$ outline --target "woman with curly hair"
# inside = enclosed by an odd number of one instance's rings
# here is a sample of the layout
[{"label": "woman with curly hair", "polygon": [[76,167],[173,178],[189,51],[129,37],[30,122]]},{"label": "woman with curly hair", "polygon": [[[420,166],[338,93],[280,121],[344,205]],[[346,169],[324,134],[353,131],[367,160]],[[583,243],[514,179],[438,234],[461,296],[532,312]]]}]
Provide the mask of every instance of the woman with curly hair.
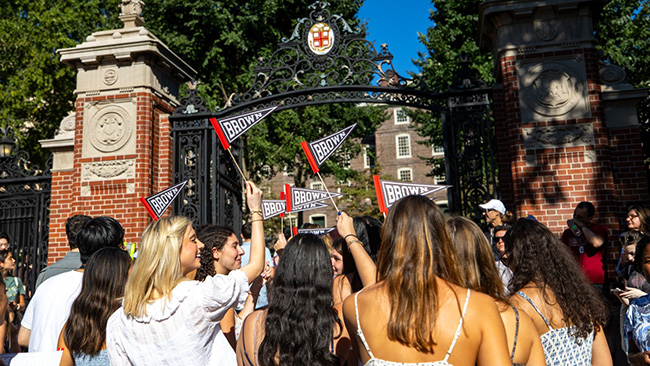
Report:
[{"label": "woman with curly hair", "polygon": [[[201,250],[201,267],[197,270],[195,279],[202,282],[208,277],[218,274],[227,275],[232,271],[240,269],[244,252],[234,231],[228,227],[216,225],[205,225],[197,228],[197,238],[205,245]],[[233,306],[228,310],[219,324],[220,329],[214,339],[211,365],[221,365],[236,364],[236,356],[234,351],[238,331],[244,318],[253,311],[263,283],[261,278],[252,284],[242,311],[237,314]],[[267,265],[262,275],[266,280],[269,272]]]},{"label": "woman with curly hair", "polygon": [[237,345],[238,364],[248,366],[296,366],[301,365],[328,366],[339,366],[346,359],[350,343],[339,316],[340,308],[332,307],[332,292],[333,274],[330,256],[326,246],[319,237],[311,234],[300,234],[291,238],[283,252],[269,290],[269,305],[267,309],[256,311],[247,318],[242,328],[242,333]]},{"label": "woman with curly hair", "polygon": [[520,312],[516,307],[510,304],[505,294],[504,286],[494,261],[493,252],[487,239],[477,224],[463,216],[454,216],[447,219],[447,227],[456,252],[458,263],[462,264],[458,268],[465,287],[489,295],[495,300],[505,327],[508,345],[511,350],[510,356],[514,366],[527,365],[546,365],[543,351],[537,330],[532,321],[524,312]]},{"label": "woman with curly hair", "polygon": [[515,306],[527,313],[534,323],[539,333],[547,364],[567,366],[574,365],[613,365],[607,342],[603,331],[609,312],[598,290],[590,284],[569,250],[550,230],[540,223],[532,220],[520,219],[508,232],[504,238],[508,265],[513,270],[513,277],[508,287],[512,294],[511,301]]},{"label": "woman with curly hair", "polygon": [[465,264],[458,262],[446,227],[443,213],[431,200],[422,196],[406,196],[390,208],[381,232],[382,239],[377,264],[377,278],[378,282],[347,298],[343,304],[346,327],[358,346],[361,360],[365,365],[415,364],[420,365],[511,365],[506,343],[506,334],[495,301],[487,295],[464,288],[458,267]]},{"label": "woman with curly hair", "polygon": [[125,285],[132,262],[128,253],[120,248],[107,247],[99,250],[90,257],[87,263],[82,282],[81,292],[72,305],[69,317],[59,337],[58,348],[63,348],[63,355],[60,362],[60,366],[110,365],[106,348],[106,328],[107,322],[112,313],[119,308],[124,292]]},{"label": "woman with curly hair", "polygon": [[208,277],[202,282],[189,280],[186,276],[200,267],[203,243],[197,238],[190,219],[180,216],[173,216],[150,223],[143,233],[140,243],[139,254],[126,285],[123,305],[110,317],[107,327],[107,347],[111,364],[120,365],[209,365],[212,353],[212,343],[218,331],[218,325],[228,309],[244,302],[247,295],[249,282],[261,274],[264,264],[263,223],[261,209],[262,192],[250,181],[246,183],[247,204],[254,217],[252,227],[255,237],[251,246],[251,259],[249,264],[241,269],[232,271],[226,276],[218,274]]}]

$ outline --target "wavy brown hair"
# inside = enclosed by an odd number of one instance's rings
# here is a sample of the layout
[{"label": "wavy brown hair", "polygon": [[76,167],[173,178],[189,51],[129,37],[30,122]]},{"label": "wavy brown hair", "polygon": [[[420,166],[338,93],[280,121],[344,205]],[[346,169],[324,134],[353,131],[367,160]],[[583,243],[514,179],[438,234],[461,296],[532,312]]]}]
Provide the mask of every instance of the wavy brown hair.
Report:
[{"label": "wavy brown hair", "polygon": [[217,225],[205,225],[197,228],[196,233],[197,237],[204,245],[203,249],[201,249],[201,265],[196,273],[195,280],[200,281],[204,281],[206,277],[216,275],[216,270],[214,266],[214,250],[222,250],[228,239],[231,235],[235,235],[235,231],[230,228]]},{"label": "wavy brown hair", "polygon": [[108,247],[99,250],[90,257],[86,265],[82,282],[82,288],[79,295],[72,305],[69,317],[66,323],[63,338],[72,355],[82,353],[91,356],[97,355],[103,347],[106,336],[106,326],[108,319],[120,306],[129,270],[132,262],[128,253],[120,248]]},{"label": "wavy brown hair", "polygon": [[456,255],[445,225],[445,219],[441,210],[428,198],[421,196],[407,196],[398,201],[389,211],[387,218],[382,228],[382,240],[377,265],[378,281],[385,281],[390,305],[390,317],[387,325],[388,337],[421,352],[432,353],[434,345],[435,320],[438,307],[438,294],[437,277],[454,284],[462,285],[456,263]]},{"label": "wavy brown hair", "polygon": [[639,231],[645,235],[650,235],[650,209],[646,208],[639,204],[634,204],[627,207],[627,212],[634,210],[639,217],[640,223]]},{"label": "wavy brown hair", "polygon": [[609,312],[600,293],[590,283],[566,245],[562,242],[546,227],[540,223],[532,220],[520,219],[515,224],[507,233],[504,238],[506,255],[509,266],[513,271],[513,277],[509,284],[509,291],[513,294],[532,283],[542,292],[544,300],[548,305],[554,305],[553,300],[561,307],[564,322],[576,326],[573,334],[581,338],[586,338],[591,331],[599,330],[606,324]]},{"label": "wavy brown hair", "polygon": [[505,303],[509,303],[504,290],[504,285],[500,277],[496,266],[492,249],[485,235],[477,224],[467,218],[460,216],[454,216],[447,219],[447,227],[453,244],[455,249],[458,262],[463,264],[458,269],[463,280],[463,287],[487,294],[496,299]]}]

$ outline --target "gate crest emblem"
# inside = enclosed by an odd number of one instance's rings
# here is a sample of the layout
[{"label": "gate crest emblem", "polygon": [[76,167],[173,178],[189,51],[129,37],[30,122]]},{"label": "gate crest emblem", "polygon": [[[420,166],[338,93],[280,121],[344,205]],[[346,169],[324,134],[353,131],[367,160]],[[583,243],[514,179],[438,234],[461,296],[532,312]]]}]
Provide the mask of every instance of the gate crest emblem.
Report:
[{"label": "gate crest emblem", "polygon": [[308,44],[311,51],[317,55],[324,55],[328,53],[331,49],[334,43],[334,33],[329,25],[321,22],[322,23],[317,23],[312,26],[308,34]]}]

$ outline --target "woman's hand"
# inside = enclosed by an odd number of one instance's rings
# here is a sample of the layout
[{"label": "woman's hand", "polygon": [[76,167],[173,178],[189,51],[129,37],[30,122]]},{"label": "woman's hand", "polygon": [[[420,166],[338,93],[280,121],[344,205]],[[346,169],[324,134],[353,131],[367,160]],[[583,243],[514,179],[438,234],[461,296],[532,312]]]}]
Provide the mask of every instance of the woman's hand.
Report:
[{"label": "woman's hand", "polygon": [[337,218],[337,230],[340,236],[345,238],[349,234],[356,235],[355,229],[354,228],[353,219],[344,212],[340,212],[339,216]]},{"label": "woman's hand", "polygon": [[620,293],[620,297],[626,299],[631,300],[647,295],[645,292],[639,289],[625,286],[625,291]]},{"label": "woman's hand", "polygon": [[277,240],[275,244],[274,245],[274,251],[280,255],[281,251],[283,251],[287,245],[287,241],[285,235],[281,232],[277,234]]},{"label": "woman's hand", "polygon": [[[248,208],[252,211],[260,211],[261,209],[262,191],[252,182],[247,180],[246,185],[246,197]],[[261,213],[259,218],[261,219]]]}]

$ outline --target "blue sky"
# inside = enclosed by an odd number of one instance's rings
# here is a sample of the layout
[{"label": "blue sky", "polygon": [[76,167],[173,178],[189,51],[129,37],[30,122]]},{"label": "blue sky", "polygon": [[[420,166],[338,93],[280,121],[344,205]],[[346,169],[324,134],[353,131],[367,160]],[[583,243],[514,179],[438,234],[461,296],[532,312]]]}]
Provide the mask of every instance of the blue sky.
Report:
[{"label": "blue sky", "polygon": [[407,71],[418,73],[416,66],[412,64],[411,59],[417,59],[419,50],[425,53],[426,49],[418,40],[418,32],[425,33],[428,27],[432,26],[433,22],[429,18],[429,9],[433,8],[432,0],[365,0],[359,12],[358,16],[362,21],[367,20],[368,24],[368,30],[367,39],[374,44],[379,53],[381,44],[387,43],[389,51],[394,55],[393,63],[395,70],[402,76],[408,77]]}]

